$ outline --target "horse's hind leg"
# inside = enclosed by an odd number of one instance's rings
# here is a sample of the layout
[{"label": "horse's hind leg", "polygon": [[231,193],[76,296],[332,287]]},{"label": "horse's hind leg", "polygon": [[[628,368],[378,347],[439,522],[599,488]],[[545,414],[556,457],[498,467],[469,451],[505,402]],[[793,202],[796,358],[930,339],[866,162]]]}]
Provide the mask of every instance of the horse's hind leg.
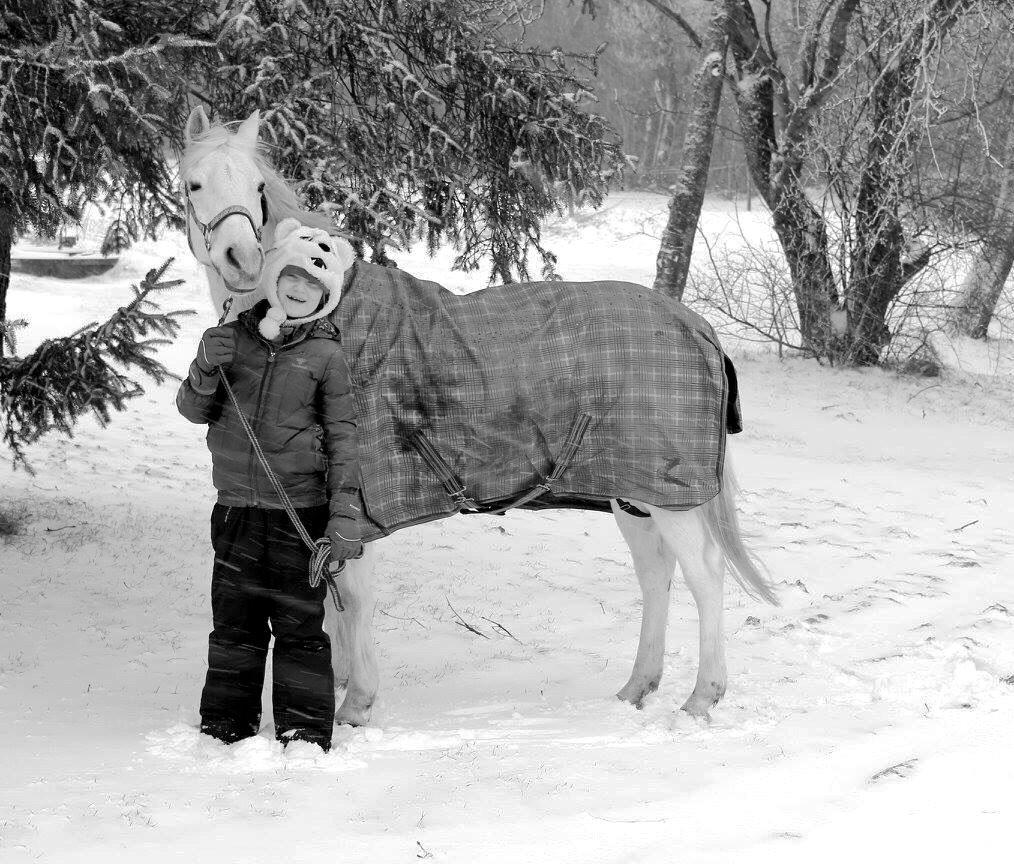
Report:
[{"label": "horse's hind leg", "polygon": [[723,630],[723,588],[725,561],[722,551],[711,535],[705,523],[702,508],[685,511],[670,511],[650,506],[648,508],[666,544],[677,556],[682,572],[697,605],[699,620],[700,648],[699,668],[695,688],[682,709],[693,715],[707,717],[709,709],[721,699],[726,689],[726,672]]},{"label": "horse's hind leg", "polygon": [[645,697],[657,689],[662,675],[666,628],[669,606],[671,581],[675,568],[676,558],[665,544],[653,518],[636,517],[622,511],[612,501],[612,508],[620,530],[630,549],[643,600],[641,631],[634,665],[629,681],[617,694],[618,698],[641,709]]},{"label": "horse's hind leg", "polygon": [[349,562],[338,583],[345,611],[337,614],[337,644],[334,648],[336,683],[346,680],[343,673],[347,668],[347,680],[344,699],[336,713],[336,723],[357,726],[368,724],[378,688],[379,678],[372,627],[374,608],[374,574],[376,553],[372,543],[366,544],[363,558]]}]

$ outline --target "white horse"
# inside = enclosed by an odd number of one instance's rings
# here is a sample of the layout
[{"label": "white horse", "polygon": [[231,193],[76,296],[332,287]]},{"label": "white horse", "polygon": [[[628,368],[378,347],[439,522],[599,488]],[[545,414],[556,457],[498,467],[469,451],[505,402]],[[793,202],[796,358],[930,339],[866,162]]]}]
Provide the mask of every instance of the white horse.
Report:
[{"label": "white horse", "polygon": [[[662,675],[670,587],[677,562],[698,608],[700,651],[696,685],[682,709],[703,718],[724,694],[727,680],[723,628],[723,581],[726,568],[749,594],[776,604],[774,593],[742,540],[734,504],[736,484],[727,459],[722,492],[708,503],[687,511],[673,511],[631,501],[649,517],[633,515],[610,503],[621,533],[629,546],[644,602],[639,642],[630,678],[616,696],[640,708],[646,696],[657,689]],[[211,123],[200,106],[191,113],[185,129],[186,146],[180,165],[191,251],[206,268],[214,307],[220,311],[227,297],[233,297],[230,318],[264,298],[257,286],[264,250],[272,247],[275,225],[290,215],[309,225],[334,229],[329,217],[303,210],[294,194],[258,149],[259,114],[255,112],[233,131]],[[347,567],[340,586],[346,612],[329,615],[326,624],[335,644],[336,681],[346,691],[335,718],[340,723],[367,724],[380,682],[372,632],[375,552],[368,543],[365,555]]]}]

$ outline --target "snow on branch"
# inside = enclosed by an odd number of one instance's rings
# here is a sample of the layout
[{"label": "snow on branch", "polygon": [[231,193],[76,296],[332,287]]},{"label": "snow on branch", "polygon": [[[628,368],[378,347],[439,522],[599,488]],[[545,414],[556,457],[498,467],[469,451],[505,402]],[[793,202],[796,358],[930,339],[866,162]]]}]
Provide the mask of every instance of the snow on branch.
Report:
[{"label": "snow on branch", "polygon": [[[505,7],[501,0],[459,0],[359,3],[354,0],[314,0],[274,5],[240,1],[224,6],[219,66],[210,77],[209,99],[228,117],[261,107],[278,169],[298,183],[310,206],[332,210],[360,253],[379,252],[374,261],[390,263],[383,250],[394,242],[403,247],[422,239],[431,249],[445,243],[463,250],[458,265],[471,268],[492,260],[492,279],[526,278],[528,251],[553,264],[538,238],[542,219],[576,201],[598,204],[623,164],[620,144],[605,118],[588,109],[594,98],[588,76],[593,75],[598,53],[574,54],[526,46],[503,20],[520,20],[536,7],[528,0]],[[511,160],[519,148],[531,170],[517,172]]]}]

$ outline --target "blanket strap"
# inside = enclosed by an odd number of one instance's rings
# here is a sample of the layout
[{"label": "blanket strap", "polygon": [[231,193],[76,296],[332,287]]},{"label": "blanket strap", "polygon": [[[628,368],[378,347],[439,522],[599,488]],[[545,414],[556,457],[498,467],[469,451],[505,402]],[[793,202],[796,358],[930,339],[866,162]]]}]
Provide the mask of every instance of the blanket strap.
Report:
[{"label": "blanket strap", "polygon": [[493,511],[494,515],[502,515],[511,509],[523,506],[547,492],[552,492],[552,486],[563,474],[576,454],[591,421],[591,414],[582,414],[576,418],[569,431],[568,436],[550,474],[541,482],[515,500],[504,506]]},{"label": "blanket strap", "polygon": [[409,438],[409,443],[413,446],[430,469],[436,475],[459,510],[466,511],[470,509],[478,509],[477,503],[465,495],[466,487],[461,480],[444,460],[434,446],[428,441],[421,429],[413,432]]}]

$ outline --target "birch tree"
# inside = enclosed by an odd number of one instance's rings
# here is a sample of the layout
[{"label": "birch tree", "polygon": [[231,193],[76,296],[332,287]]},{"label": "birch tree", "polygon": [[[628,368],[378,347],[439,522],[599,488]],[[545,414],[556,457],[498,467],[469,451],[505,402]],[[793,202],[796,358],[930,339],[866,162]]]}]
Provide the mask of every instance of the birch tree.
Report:
[{"label": "birch tree", "polygon": [[731,0],[715,0],[705,37],[701,39],[671,10],[656,0],[645,0],[686,29],[703,54],[693,84],[693,105],[683,145],[681,170],[669,208],[669,214],[657,257],[654,288],[680,301],[684,293],[698,224],[706,190],[717,122],[724,82],[729,37]]},{"label": "birch tree", "polygon": [[964,281],[952,320],[956,332],[978,339],[986,338],[989,326],[1014,264],[1014,95],[1007,94],[1000,105],[1005,121],[999,148],[998,166],[999,181],[996,185],[996,192],[990,203],[990,211],[983,238]]}]

